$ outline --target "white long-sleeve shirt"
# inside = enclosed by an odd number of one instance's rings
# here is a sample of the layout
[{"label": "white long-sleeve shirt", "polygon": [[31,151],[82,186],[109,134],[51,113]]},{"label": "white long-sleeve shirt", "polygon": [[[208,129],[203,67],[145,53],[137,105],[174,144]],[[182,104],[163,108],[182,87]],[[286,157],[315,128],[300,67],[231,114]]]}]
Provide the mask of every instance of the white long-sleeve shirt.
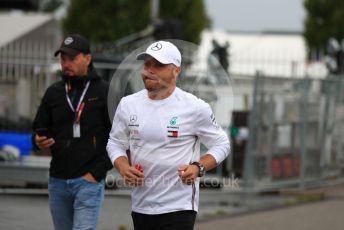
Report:
[{"label": "white long-sleeve shirt", "polygon": [[193,196],[192,186],[183,184],[178,175],[178,167],[200,159],[200,142],[208,148],[208,153],[212,155],[218,164],[228,156],[230,146],[228,138],[224,131],[217,125],[215,118],[209,105],[202,100],[180,89],[176,88],[168,98],[161,100],[150,100],[147,89],[123,98],[118,105],[113,122],[112,128],[107,146],[108,155],[113,163],[119,156],[126,156],[126,150],[130,148],[132,165],[141,164],[145,175],[145,182],[143,186],[133,188],[132,195],[132,211],[147,214],[159,214],[183,210],[198,210],[199,190],[199,178],[195,183],[197,190]]}]

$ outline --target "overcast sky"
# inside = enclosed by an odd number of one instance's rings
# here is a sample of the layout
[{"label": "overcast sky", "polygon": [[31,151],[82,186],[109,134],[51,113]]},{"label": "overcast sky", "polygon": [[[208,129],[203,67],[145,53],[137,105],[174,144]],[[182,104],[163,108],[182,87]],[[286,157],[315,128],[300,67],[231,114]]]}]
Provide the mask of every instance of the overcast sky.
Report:
[{"label": "overcast sky", "polygon": [[205,0],[208,15],[212,20],[212,27],[232,31],[263,31],[267,30],[282,31],[303,31],[303,21],[305,16],[305,12],[303,6],[303,0]]}]

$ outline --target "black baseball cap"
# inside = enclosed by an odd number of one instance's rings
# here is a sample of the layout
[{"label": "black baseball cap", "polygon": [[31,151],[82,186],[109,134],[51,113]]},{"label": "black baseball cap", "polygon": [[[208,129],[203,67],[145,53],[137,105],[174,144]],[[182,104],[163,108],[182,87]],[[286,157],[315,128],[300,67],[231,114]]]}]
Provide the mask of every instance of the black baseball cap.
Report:
[{"label": "black baseball cap", "polygon": [[59,49],[56,52],[55,50],[54,56],[56,56],[60,53],[64,53],[68,55],[73,57],[79,54],[79,53],[88,54],[90,53],[90,46],[88,40],[82,36],[78,34],[70,34],[72,35],[68,35],[62,42]]}]

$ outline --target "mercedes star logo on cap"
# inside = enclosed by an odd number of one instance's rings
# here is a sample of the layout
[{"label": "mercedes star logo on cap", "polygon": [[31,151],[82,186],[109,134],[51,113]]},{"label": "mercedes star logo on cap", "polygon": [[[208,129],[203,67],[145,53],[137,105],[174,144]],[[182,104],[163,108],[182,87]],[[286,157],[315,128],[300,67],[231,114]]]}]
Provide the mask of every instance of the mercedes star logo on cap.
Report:
[{"label": "mercedes star logo on cap", "polygon": [[151,50],[156,51],[160,50],[162,47],[162,45],[158,42],[153,46],[152,45]]}]

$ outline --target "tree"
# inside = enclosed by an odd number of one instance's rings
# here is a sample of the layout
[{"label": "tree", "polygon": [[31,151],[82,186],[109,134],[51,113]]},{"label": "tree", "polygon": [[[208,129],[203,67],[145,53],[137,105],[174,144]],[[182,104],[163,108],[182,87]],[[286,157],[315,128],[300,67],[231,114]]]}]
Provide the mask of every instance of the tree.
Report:
[{"label": "tree", "polygon": [[41,3],[40,7],[41,11],[46,12],[52,12],[58,8],[58,7],[62,5],[63,1],[64,0],[43,0]]},{"label": "tree", "polygon": [[182,29],[183,37],[185,40],[193,42],[198,44],[200,40],[200,34],[204,28],[210,27],[210,22],[206,14],[204,6],[203,0],[160,0],[160,17],[166,20],[177,19],[180,21]]},{"label": "tree", "polygon": [[325,50],[328,42],[331,37],[335,38],[339,41],[343,41],[341,40],[344,39],[344,0],[304,0],[304,6],[307,12],[307,16],[305,21],[305,25],[304,36],[308,47],[311,52],[319,53]]},{"label": "tree", "polygon": [[134,32],[144,29],[149,22],[149,0],[140,0],[138,5],[138,1],[132,0],[72,0],[68,9],[67,16],[63,21],[63,29],[65,34],[70,33],[78,33],[82,34],[90,39],[90,41],[97,43],[100,42],[108,42],[122,37]]},{"label": "tree", "polygon": [[[89,38],[94,43],[113,41],[144,29],[151,23],[150,14],[150,0],[71,0],[70,6],[67,13],[67,17],[63,21],[62,26],[65,34],[72,33],[80,33]],[[209,25],[209,21],[206,15],[204,8],[203,0],[177,0],[173,1],[167,0],[160,0],[160,19],[170,21],[175,21],[180,24],[182,29],[183,39],[198,43],[200,39],[200,34],[203,29]]]}]

